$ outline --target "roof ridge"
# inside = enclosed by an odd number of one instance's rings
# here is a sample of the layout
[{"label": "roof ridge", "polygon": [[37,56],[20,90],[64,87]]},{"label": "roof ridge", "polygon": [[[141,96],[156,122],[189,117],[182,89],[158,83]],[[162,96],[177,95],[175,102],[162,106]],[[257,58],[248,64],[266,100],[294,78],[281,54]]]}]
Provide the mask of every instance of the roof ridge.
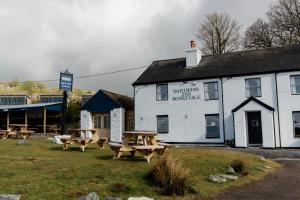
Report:
[{"label": "roof ridge", "polygon": [[100,89],[101,91],[105,93],[106,92],[112,94],[121,96],[127,98],[132,99],[134,98],[124,95],[114,92],[109,91],[102,89]]},{"label": "roof ridge", "polygon": [[269,47],[254,49],[248,49],[237,51],[232,52],[220,53],[216,54],[202,55],[206,57],[211,56],[216,56],[223,55],[234,54],[250,52],[260,51],[264,51],[278,49],[296,48],[298,47],[299,49],[300,45],[294,45],[294,46],[278,47]]},{"label": "roof ridge", "polygon": [[182,58],[178,58],[164,59],[152,61],[155,62],[165,61],[174,60],[184,59],[187,57],[180,57]]}]

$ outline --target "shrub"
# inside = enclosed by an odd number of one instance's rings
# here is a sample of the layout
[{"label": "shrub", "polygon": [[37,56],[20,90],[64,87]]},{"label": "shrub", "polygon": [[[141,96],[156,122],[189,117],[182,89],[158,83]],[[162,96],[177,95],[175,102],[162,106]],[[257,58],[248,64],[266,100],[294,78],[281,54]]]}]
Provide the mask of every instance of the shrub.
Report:
[{"label": "shrub", "polygon": [[233,160],[230,165],[234,170],[236,172],[241,174],[245,173],[245,165],[243,161],[238,159],[234,160]]},{"label": "shrub", "polygon": [[154,161],[151,171],[150,176],[151,180],[155,186],[163,188],[166,195],[183,195],[190,192],[194,192],[192,186],[190,175],[190,170],[187,169],[183,167],[182,162],[166,157],[168,158],[160,158]]}]

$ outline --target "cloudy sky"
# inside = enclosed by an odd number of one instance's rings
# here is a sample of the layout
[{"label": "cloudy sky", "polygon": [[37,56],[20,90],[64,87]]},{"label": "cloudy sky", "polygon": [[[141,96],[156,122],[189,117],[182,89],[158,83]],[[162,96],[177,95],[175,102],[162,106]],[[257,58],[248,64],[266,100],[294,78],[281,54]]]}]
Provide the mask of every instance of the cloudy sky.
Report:
[{"label": "cloudy sky", "polygon": [[[185,57],[184,50],[188,47],[189,41],[194,39],[199,25],[206,15],[212,12],[227,12],[235,18],[242,24],[244,29],[258,17],[264,17],[270,3],[276,0],[146,0],[26,0],[0,0],[0,81],[21,80],[41,80],[58,78],[60,72],[67,68],[76,76],[102,73],[136,67],[149,66],[153,60],[180,57]],[[101,88],[125,94],[132,95],[131,83],[141,74],[143,70],[134,71],[85,79],[75,80],[75,87],[96,90]],[[49,84],[56,85],[59,83],[54,82]]]}]

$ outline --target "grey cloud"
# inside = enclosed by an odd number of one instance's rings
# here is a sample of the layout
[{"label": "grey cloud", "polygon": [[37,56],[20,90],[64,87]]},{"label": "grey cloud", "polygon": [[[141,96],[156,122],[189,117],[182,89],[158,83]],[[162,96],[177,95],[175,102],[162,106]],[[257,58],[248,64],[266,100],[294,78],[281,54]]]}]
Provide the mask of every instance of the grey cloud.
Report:
[{"label": "grey cloud", "polygon": [[[0,0],[0,7],[0,79],[5,81],[17,78],[22,80],[31,79],[37,80],[57,78],[59,72],[67,68],[76,75],[82,75],[112,71],[133,67],[148,66],[153,60],[179,57],[183,57],[189,41],[195,37],[199,24],[206,14],[212,12],[226,12],[230,14],[246,27],[258,17],[263,17],[268,5],[276,0],[191,0],[187,1],[181,0],[116,0],[112,1],[108,0],[101,1],[91,0],[54,0],[50,1],[30,0]],[[101,88],[118,92],[125,94],[132,95],[131,83],[136,79],[143,70],[78,80],[74,81],[76,87],[95,90]]]}]

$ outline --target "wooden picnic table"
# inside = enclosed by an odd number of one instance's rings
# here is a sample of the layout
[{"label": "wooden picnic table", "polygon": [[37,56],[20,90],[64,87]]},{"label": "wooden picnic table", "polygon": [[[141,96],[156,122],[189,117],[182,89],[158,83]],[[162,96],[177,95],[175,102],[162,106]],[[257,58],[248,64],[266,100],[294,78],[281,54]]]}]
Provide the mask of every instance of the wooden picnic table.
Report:
[{"label": "wooden picnic table", "polygon": [[8,135],[9,132],[6,130],[1,130],[0,133],[0,141],[2,141],[6,139],[7,139]]},{"label": "wooden picnic table", "polygon": [[25,130],[23,131],[18,131],[18,133],[22,136],[24,140],[28,138],[33,132],[34,134],[34,131]]},{"label": "wooden picnic table", "polygon": [[9,128],[12,130],[16,129],[14,128],[18,128],[21,130],[19,131],[23,131],[27,130],[28,124],[9,124]]},{"label": "wooden picnic table", "polygon": [[78,144],[81,150],[81,151],[85,151],[85,149],[93,140],[93,138],[91,137],[87,137],[86,134],[87,132],[91,132],[93,135],[96,131],[93,129],[70,129],[69,131],[79,132],[79,133],[83,132],[84,133],[82,137],[76,137],[72,136],[69,138],[61,138],[61,141],[64,145],[63,150],[65,150],[67,149],[69,145],[74,143]]},{"label": "wooden picnic table", "polygon": [[150,160],[156,152],[159,156],[163,156],[165,152],[171,145],[165,143],[161,143],[156,139],[157,133],[156,133],[152,131],[128,131],[123,133],[124,137],[122,144],[112,143],[110,143],[110,147],[114,152],[114,158],[120,158],[121,156],[124,152],[129,152],[133,158],[136,152],[138,152],[143,155],[147,162],[150,162]]}]

